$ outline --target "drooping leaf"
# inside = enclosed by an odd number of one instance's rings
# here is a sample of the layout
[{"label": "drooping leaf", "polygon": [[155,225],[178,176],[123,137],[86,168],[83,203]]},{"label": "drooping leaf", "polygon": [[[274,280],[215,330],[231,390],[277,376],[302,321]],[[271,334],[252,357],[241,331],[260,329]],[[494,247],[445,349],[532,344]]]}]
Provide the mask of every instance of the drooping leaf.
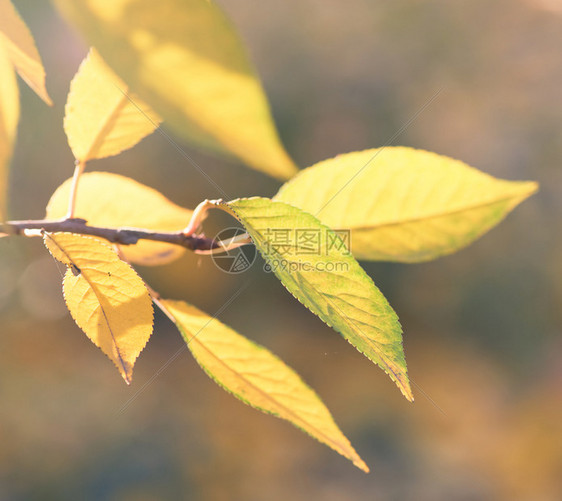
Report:
[{"label": "drooping leaf", "polygon": [[256,197],[228,202],[225,206],[244,226],[270,267],[286,288],[303,304],[330,326],[336,330],[362,353],[382,368],[398,386],[407,399],[413,400],[408,378],[402,345],[402,332],[397,316],[382,294],[349,252],[340,236],[308,213],[287,204]]},{"label": "drooping leaf", "polygon": [[27,26],[18,13],[10,0],[0,0],[0,45],[3,45],[7,50],[10,58],[20,76],[47,105],[53,105],[45,87],[45,72],[33,38]]},{"label": "drooping leaf", "polygon": [[403,147],[387,147],[341,155],[319,163],[305,170],[284,185],[274,199],[288,203],[313,214],[325,224],[333,228],[351,230],[351,251],[359,259],[411,262],[424,261],[457,251],[475,240],[501,221],[513,208],[537,190],[537,184],[533,182],[518,182],[496,179],[456,160],[429,152]]},{"label": "drooping leaf", "polygon": [[143,281],[129,265],[121,260],[108,244],[89,237],[65,233],[45,234],[44,241],[53,257],[68,266],[63,281],[64,296],[68,308],[74,320],[96,346],[100,348],[114,363],[127,383],[131,382],[133,367],[135,361],[145,346],[152,332],[153,320],[153,312],[151,299]]},{"label": "drooping leaf", "polygon": [[[91,172],[81,175],[77,192],[75,217],[86,219],[90,225],[112,228],[135,227],[158,231],[179,231],[186,227],[191,218],[192,212],[173,203],[157,191],[151,188],[126,177],[106,172]],[[186,249],[179,246],[145,240],[141,240],[135,245],[121,246],[121,252],[128,261],[146,265],[156,265],[168,263],[180,257]],[[68,179],[53,194],[47,206],[46,219],[62,218],[66,215],[72,180]]]},{"label": "drooping leaf", "polygon": [[126,85],[105,63],[95,49],[92,48],[80,66],[71,83],[65,110],[64,127],[71,149],[76,159],[83,162],[115,155],[137,144],[140,140],[154,131],[161,121],[159,117],[143,102],[135,95],[130,93]]},{"label": "drooping leaf", "polygon": [[19,117],[19,95],[16,78],[12,65],[4,48],[0,45],[0,221],[4,221],[6,216],[7,194],[8,165],[12,155],[13,146],[17,130],[17,125]]},{"label": "drooping leaf", "polygon": [[280,143],[263,89],[246,55],[242,44],[234,29],[215,3],[204,0],[161,0],[157,6],[150,0],[55,0],[56,4],[64,15],[79,29],[89,43],[97,48],[108,65],[179,134],[199,145],[238,157],[252,167],[279,178],[285,179],[296,173],[296,168]]},{"label": "drooping leaf", "polygon": [[250,406],[288,421],[352,461],[359,468],[367,472],[368,468],[339,429],[328,410],[314,391],[307,386],[295,372],[269,351],[237,333],[216,319],[209,316],[185,302],[165,300],[161,301],[163,308],[171,317],[177,326],[196,360],[210,377],[226,390]]}]

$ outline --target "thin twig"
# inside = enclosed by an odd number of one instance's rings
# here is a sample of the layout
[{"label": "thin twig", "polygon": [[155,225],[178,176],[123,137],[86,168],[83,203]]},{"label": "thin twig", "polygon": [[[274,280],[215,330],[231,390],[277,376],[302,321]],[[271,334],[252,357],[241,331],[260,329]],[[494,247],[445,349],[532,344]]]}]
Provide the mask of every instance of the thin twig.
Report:
[{"label": "thin twig", "polygon": [[132,245],[137,244],[139,240],[148,240],[178,245],[193,251],[208,250],[222,247],[218,242],[201,234],[186,235],[183,231],[171,232],[161,232],[145,229],[124,227],[115,229],[88,225],[86,220],[77,218],[57,220],[36,220],[8,221],[0,226],[0,232],[12,235],[40,236],[42,230],[53,233],[62,232],[100,237],[117,244],[124,245]]}]

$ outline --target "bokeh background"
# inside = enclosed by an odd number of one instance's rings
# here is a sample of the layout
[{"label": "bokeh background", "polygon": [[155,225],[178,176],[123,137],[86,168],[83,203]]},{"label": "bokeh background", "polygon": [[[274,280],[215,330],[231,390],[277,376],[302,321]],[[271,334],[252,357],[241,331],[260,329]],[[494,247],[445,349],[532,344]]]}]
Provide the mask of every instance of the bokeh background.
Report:
[{"label": "bokeh background", "polygon": [[[258,261],[249,272],[234,276],[220,272],[207,258],[188,255],[172,265],[138,271],[166,297],[186,299],[213,315],[240,287],[247,287],[219,316],[222,320],[281,356],[318,392],[373,473],[367,475],[288,424],[250,409],[213,384],[185,350],[154,377],[184,343],[165,317],[157,314],[154,336],[136,364],[134,383],[127,388],[111,363],[82,334],[65,311],[60,286],[62,270],[49,258],[39,239],[0,239],[0,500],[291,500],[562,500],[562,4],[561,0],[355,1],[319,0],[272,2],[221,1],[238,26],[265,84],[282,139],[301,168],[339,153],[383,145],[439,91],[439,95],[394,142],[452,156],[500,178],[539,180],[542,190],[514,211],[498,228],[458,254],[420,265],[364,264],[396,310],[403,323],[405,350],[417,402],[409,404],[384,374],[294,300]],[[73,172],[73,159],[63,133],[62,120],[69,83],[87,49],[45,1],[15,1],[35,35],[48,72],[48,88],[56,104],[51,110],[22,85],[23,112],[11,176],[11,217],[17,219],[41,217],[51,193]],[[89,164],[89,169],[121,173],[156,188],[177,203],[192,208],[202,199],[218,196],[213,187],[157,132],[123,155]],[[274,195],[280,184],[256,172],[181,146],[233,196]],[[226,222],[209,220],[209,229]]]}]

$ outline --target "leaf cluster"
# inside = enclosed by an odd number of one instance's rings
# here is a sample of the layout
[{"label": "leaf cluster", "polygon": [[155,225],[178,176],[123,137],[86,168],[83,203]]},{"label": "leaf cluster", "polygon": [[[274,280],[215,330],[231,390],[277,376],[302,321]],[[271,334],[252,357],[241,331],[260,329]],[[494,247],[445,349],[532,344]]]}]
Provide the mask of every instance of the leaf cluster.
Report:
[{"label": "leaf cluster", "polygon": [[[41,236],[52,256],[67,267],[62,288],[70,314],[89,339],[113,361],[125,381],[131,383],[134,364],[153,332],[153,303],[173,321],[197,362],[219,385],[247,404],[288,421],[351,460],[359,469],[369,470],[336,424],[322,401],[294,371],[272,353],[183,300],[164,299],[139,276],[132,265],[161,265],[178,259],[187,249],[163,237],[172,233],[183,238],[204,238],[199,232],[208,210],[225,210],[242,224],[247,234],[235,241],[214,241],[205,249],[193,245],[192,251],[205,254],[230,251],[241,245],[255,245],[271,270],[293,296],[387,374],[408,400],[413,401],[403,348],[402,329],[396,313],[357,260],[421,262],[459,251],[500,222],[512,209],[538,189],[536,183],[498,180],[461,162],[434,153],[403,147],[385,147],[340,155],[299,171],[279,140],[262,85],[233,26],[216,5],[205,0],[165,0],[156,4],[142,0],[54,0],[59,10],[92,46],[71,82],[65,108],[64,129],[76,163],[74,176],[61,184],[48,202],[45,219],[35,222],[6,221],[7,168],[15,140],[19,111],[16,71],[47,104],[52,104],[45,87],[45,72],[31,34],[9,0],[0,0],[0,209],[4,235]],[[272,199],[260,197],[202,202],[194,211],[174,204],[162,194],[129,178],[105,172],[85,172],[88,163],[122,153],[156,130],[163,123],[191,143],[212,150],[286,182]],[[138,228],[134,241],[109,240],[103,230]],[[67,230],[76,221],[89,228],[81,234]],[[315,241],[302,235],[318,235]]]}]

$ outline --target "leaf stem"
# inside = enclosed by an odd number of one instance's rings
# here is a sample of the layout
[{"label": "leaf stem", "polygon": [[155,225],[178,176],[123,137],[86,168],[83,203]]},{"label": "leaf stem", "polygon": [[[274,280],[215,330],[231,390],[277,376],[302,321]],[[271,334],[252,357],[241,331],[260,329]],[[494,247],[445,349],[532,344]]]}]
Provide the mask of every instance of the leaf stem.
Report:
[{"label": "leaf stem", "polygon": [[224,253],[247,244],[251,244],[253,242],[247,232],[228,239],[217,241],[217,247],[207,250],[201,250],[197,253],[207,255]]},{"label": "leaf stem", "polygon": [[206,217],[207,211],[211,208],[218,208],[222,203],[222,199],[216,200],[204,200],[197,206],[193,212],[191,219],[189,223],[183,231],[183,234],[187,236],[193,235],[197,230]]},{"label": "leaf stem", "polygon": [[86,163],[77,159],[75,163],[75,167],[70,193],[68,209],[66,219],[73,219],[75,212],[77,191],[80,177],[83,172],[85,168]]},{"label": "leaf stem", "polygon": [[153,302],[170,320],[179,330],[179,327],[176,319],[166,307],[162,300],[160,294],[151,287],[145,282],[145,285],[150,295]]}]

